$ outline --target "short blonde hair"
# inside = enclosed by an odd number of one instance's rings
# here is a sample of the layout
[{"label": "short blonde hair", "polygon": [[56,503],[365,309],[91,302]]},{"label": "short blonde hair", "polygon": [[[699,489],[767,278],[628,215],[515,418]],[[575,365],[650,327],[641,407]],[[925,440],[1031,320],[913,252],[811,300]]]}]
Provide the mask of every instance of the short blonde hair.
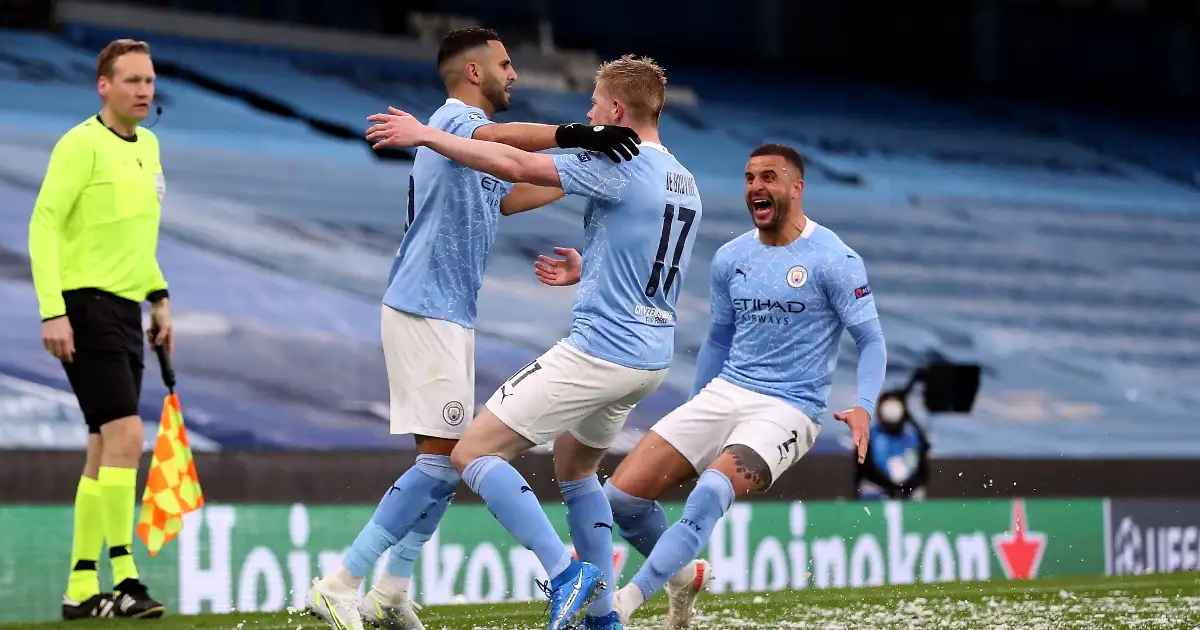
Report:
[{"label": "short blonde hair", "polygon": [[150,47],[148,42],[129,39],[119,39],[111,42],[99,53],[97,63],[97,78],[106,77],[111,79],[116,61],[125,54],[133,53],[150,54]]},{"label": "short blonde hair", "polygon": [[597,72],[596,79],[597,86],[624,103],[634,118],[654,122],[658,121],[665,103],[665,95],[667,80],[664,70],[649,57],[637,57],[627,54],[618,59],[601,64]]}]

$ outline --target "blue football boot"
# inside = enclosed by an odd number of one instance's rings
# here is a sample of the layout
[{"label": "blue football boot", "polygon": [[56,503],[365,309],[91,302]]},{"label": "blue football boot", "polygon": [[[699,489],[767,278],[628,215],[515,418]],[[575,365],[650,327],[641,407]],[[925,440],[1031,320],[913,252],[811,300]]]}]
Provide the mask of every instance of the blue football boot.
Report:
[{"label": "blue football boot", "polygon": [[584,628],[587,630],[625,630],[625,626],[622,623],[618,612],[614,610],[607,615],[600,617],[596,617],[588,615],[585,620]]},{"label": "blue football boot", "polygon": [[548,597],[547,605],[550,615],[548,630],[576,630],[587,607],[594,599],[598,591],[606,588],[601,569],[589,563],[573,560],[567,569],[550,583],[538,582],[538,585]]}]

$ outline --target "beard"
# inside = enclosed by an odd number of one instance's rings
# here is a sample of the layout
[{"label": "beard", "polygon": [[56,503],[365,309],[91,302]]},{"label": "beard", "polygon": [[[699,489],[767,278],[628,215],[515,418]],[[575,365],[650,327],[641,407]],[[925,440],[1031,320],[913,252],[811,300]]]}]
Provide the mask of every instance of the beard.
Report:
[{"label": "beard", "polygon": [[752,219],[756,227],[761,230],[773,230],[784,224],[787,218],[790,214],[790,200],[770,197],[771,204],[770,208],[760,212],[751,202],[748,206]]},{"label": "beard", "polygon": [[499,80],[488,80],[482,86],[481,90],[484,96],[492,106],[495,112],[508,111],[510,98],[506,90],[506,86],[504,82]]}]

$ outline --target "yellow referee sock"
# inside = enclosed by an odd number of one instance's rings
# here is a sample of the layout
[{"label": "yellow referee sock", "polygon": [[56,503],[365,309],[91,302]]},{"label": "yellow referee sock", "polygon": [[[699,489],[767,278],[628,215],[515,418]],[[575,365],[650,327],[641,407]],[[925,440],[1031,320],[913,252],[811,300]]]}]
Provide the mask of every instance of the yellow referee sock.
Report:
[{"label": "yellow referee sock", "polygon": [[99,469],[98,481],[102,498],[105,527],[105,537],[108,543],[113,575],[113,586],[119,585],[124,579],[139,578],[132,553],[137,470],[133,468],[103,467]]},{"label": "yellow referee sock", "polygon": [[74,524],[71,566],[66,593],[67,598],[77,602],[83,602],[100,592],[97,565],[103,543],[105,528],[103,506],[98,480],[84,476],[78,484],[74,507]]}]

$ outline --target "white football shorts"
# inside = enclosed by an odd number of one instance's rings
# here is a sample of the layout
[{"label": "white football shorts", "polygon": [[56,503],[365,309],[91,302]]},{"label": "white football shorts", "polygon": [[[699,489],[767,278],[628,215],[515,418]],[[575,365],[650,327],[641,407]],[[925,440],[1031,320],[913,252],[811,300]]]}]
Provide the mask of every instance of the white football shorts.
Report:
[{"label": "white football shorts", "polygon": [[657,422],[651,429],[674,447],[701,473],[709,467],[727,446],[744,445],[755,451],[770,466],[772,484],[812,448],[821,427],[798,409],[779,399],[748,390],[720,378],[714,378],[701,392]]},{"label": "white football shorts", "polygon": [[537,445],[549,442],[568,431],[584,445],[598,449],[607,449],[614,443],[633,407],[658,387],[665,378],[668,370],[639,370],[595,358],[561,341],[534,361],[519,370],[489,398],[485,406],[513,431]]},{"label": "white football shorts", "polygon": [[392,434],[406,434],[458,440],[474,415],[474,361],[475,331],[451,322],[409,314],[383,305],[381,317],[381,334],[390,392],[390,426]]}]

